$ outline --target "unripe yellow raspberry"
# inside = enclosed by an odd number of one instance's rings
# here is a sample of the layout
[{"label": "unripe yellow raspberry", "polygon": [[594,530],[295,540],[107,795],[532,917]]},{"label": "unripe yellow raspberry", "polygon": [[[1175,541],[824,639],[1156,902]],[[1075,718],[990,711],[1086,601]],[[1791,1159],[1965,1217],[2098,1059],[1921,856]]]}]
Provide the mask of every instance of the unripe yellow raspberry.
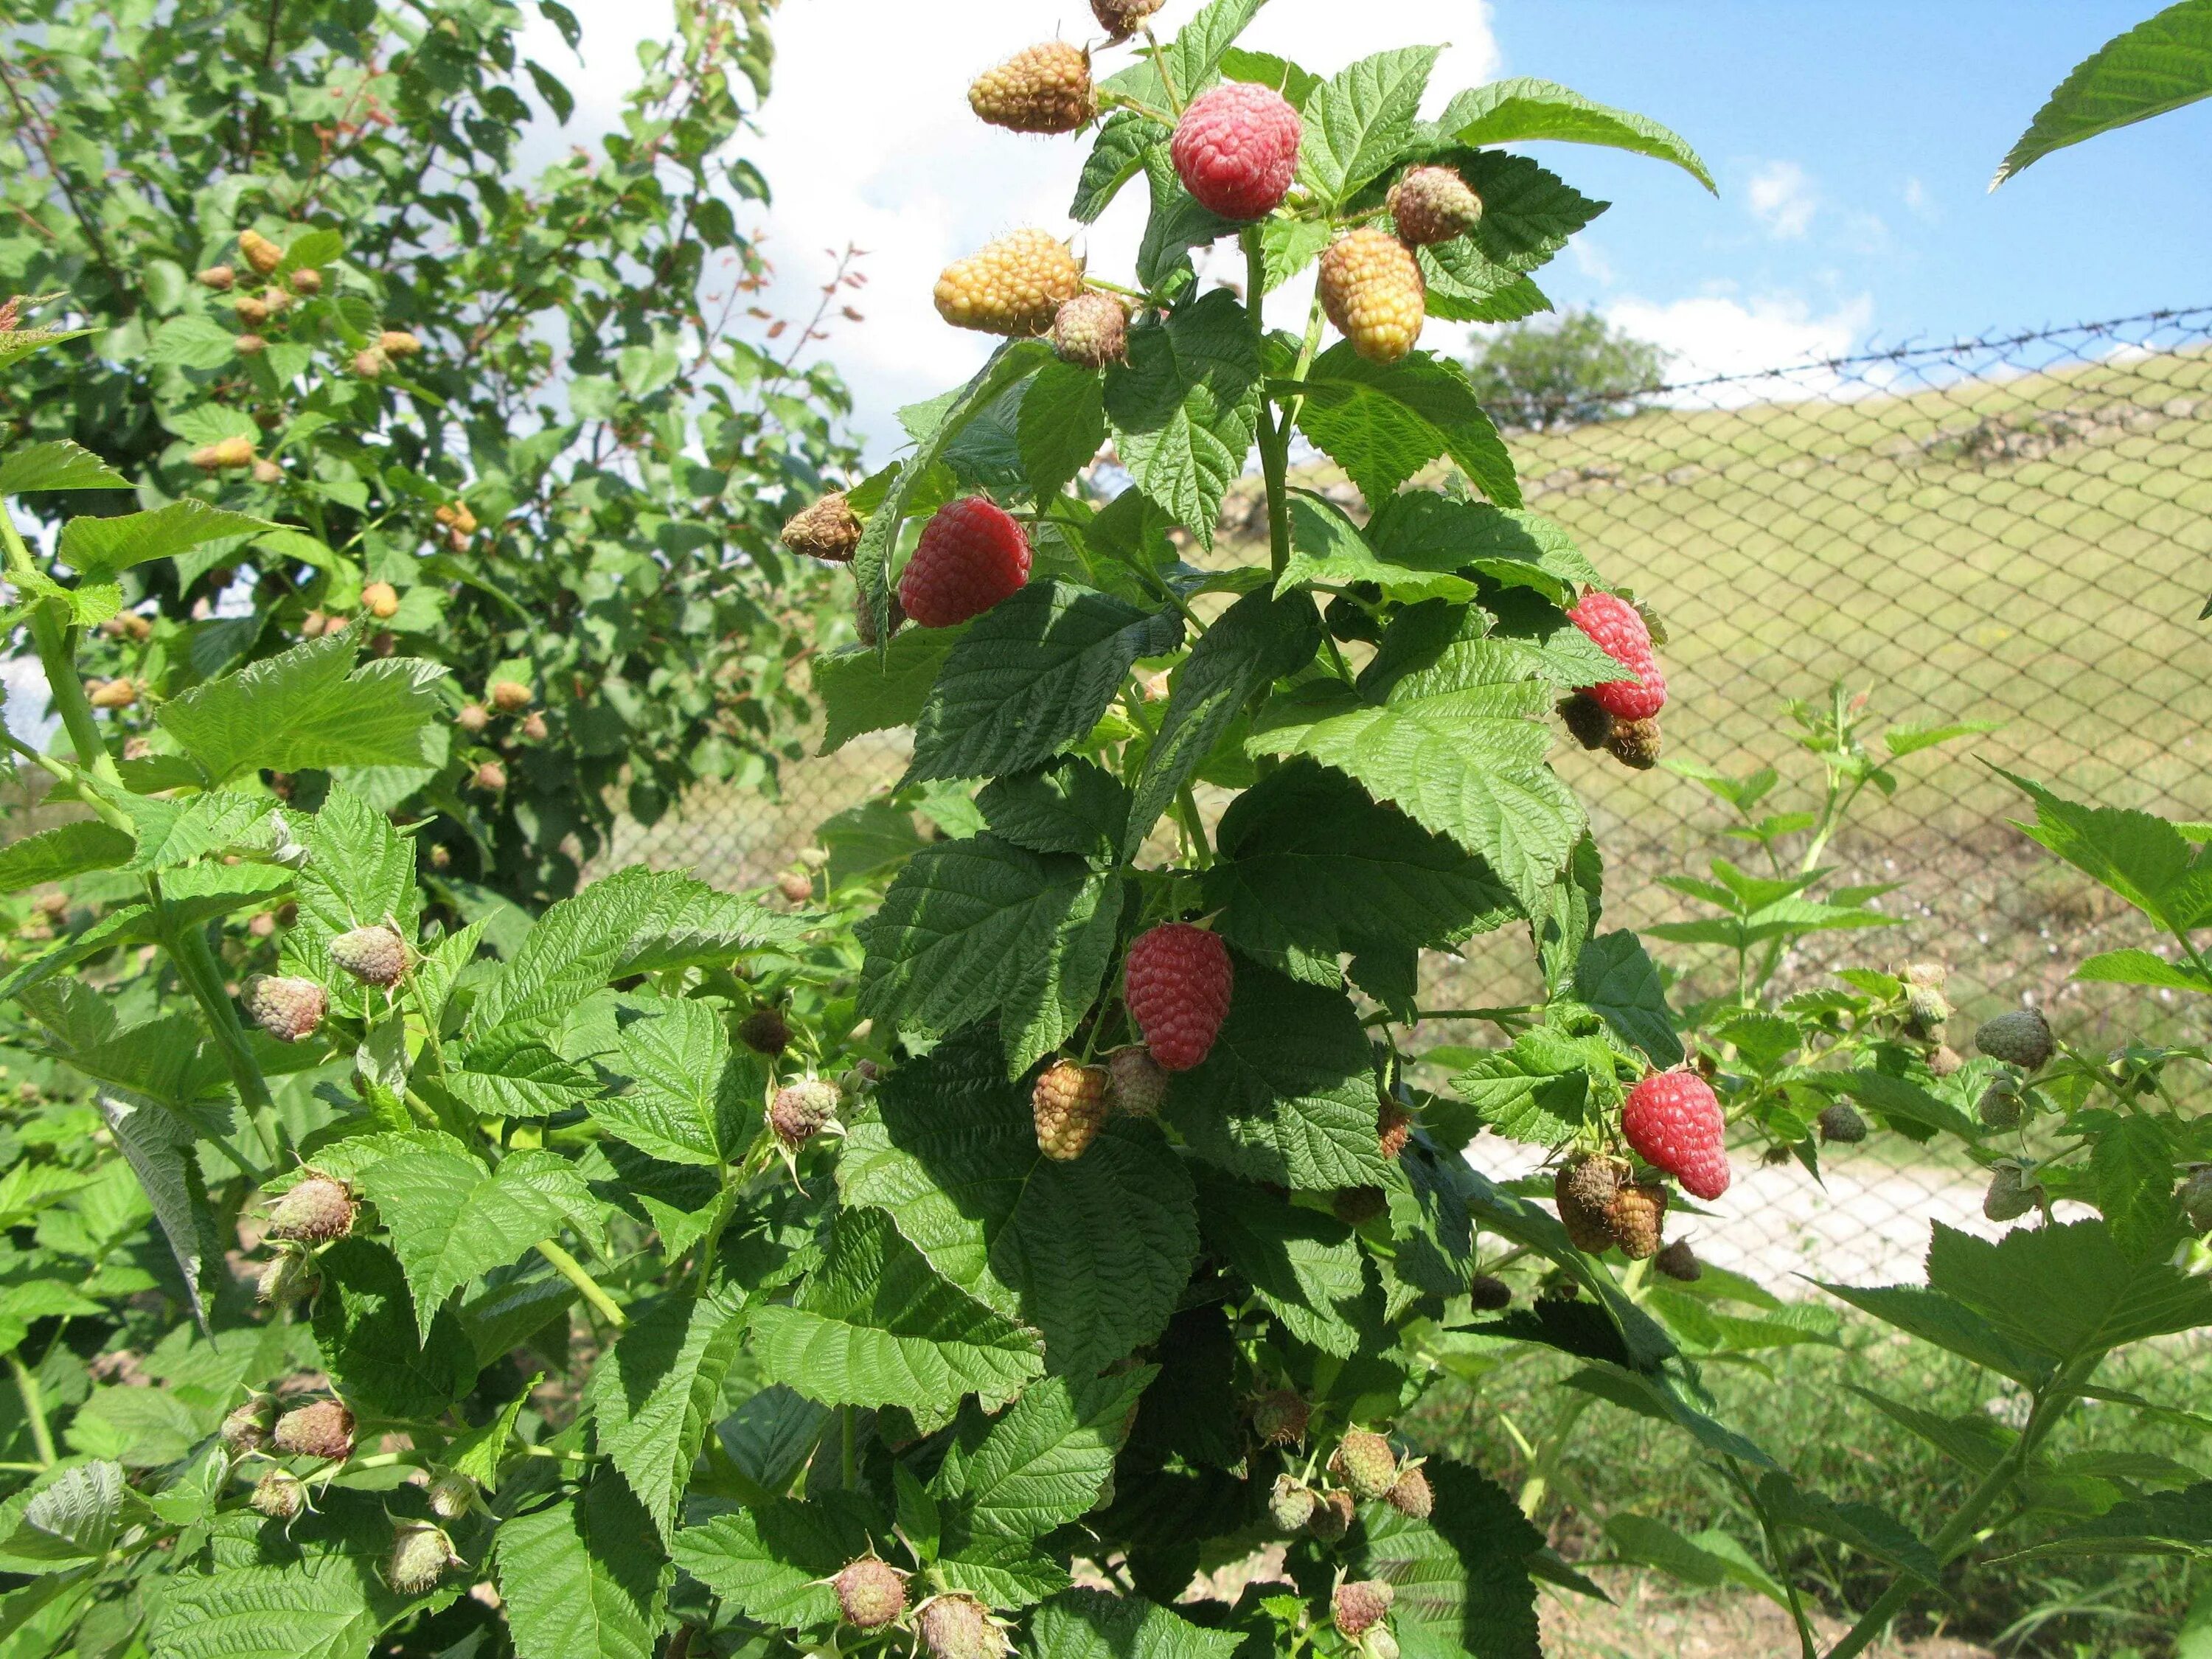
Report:
[{"label": "unripe yellow raspberry", "polygon": [[234,349],[240,356],[255,356],[265,351],[268,343],[264,337],[257,333],[246,332],[238,336],[234,342]]},{"label": "unripe yellow raspberry", "polygon": [[1075,131],[1091,119],[1096,107],[1088,53],[1066,42],[1056,40],[1033,46],[976,78],[968,92],[971,108],[985,122],[1018,131],[1056,134]]},{"label": "unripe yellow raspberry", "polygon": [[289,279],[289,286],[295,294],[305,297],[319,294],[323,286],[323,279],[319,271],[310,268],[304,268],[292,272]]},{"label": "unripe yellow raspberry", "polygon": [[1389,234],[1370,227],[1356,229],[1331,246],[1322,256],[1319,273],[1320,290],[1326,314],[1362,357],[1385,364],[1401,359],[1419,339],[1425,316],[1425,283],[1412,252]]},{"label": "unripe yellow raspberry", "polygon": [[195,451],[191,459],[194,465],[207,471],[252,466],[256,458],[254,446],[251,440],[243,436],[232,436]]},{"label": "unripe yellow raspberry", "polygon": [[256,329],[272,315],[272,308],[265,300],[252,295],[240,295],[234,301],[236,315],[240,324],[247,329]]},{"label": "unripe yellow raspberry", "polygon": [[196,278],[201,284],[213,290],[228,291],[234,286],[235,273],[232,267],[225,264],[217,264],[198,271]]},{"label": "unripe yellow raspberry", "polygon": [[1412,246],[1430,246],[1462,235],[1480,221],[1483,207],[1479,196],[1455,171],[1441,166],[1421,166],[1408,170],[1391,189],[1387,203],[1400,239]]},{"label": "unripe yellow raspberry", "polygon": [[1020,230],[947,267],[937,282],[933,299],[941,315],[953,325],[999,335],[1028,337],[1043,334],[1051,328],[1059,307],[1082,289],[1082,267],[1066,246],[1044,230]]},{"label": "unripe yellow raspberry", "polygon": [[94,708],[116,709],[129,708],[137,702],[137,690],[131,679],[120,678],[111,681],[90,683],[88,692],[88,701]]},{"label": "unripe yellow raspberry", "polygon": [[394,586],[382,581],[375,581],[366,585],[362,591],[362,606],[379,620],[387,620],[396,614],[400,606],[400,598]]},{"label": "unripe yellow raspberry", "polygon": [[239,235],[240,252],[251,267],[258,274],[265,276],[276,269],[283,258],[283,250],[275,243],[249,228]]},{"label": "unripe yellow raspberry", "polygon": [[422,348],[419,337],[410,331],[401,330],[389,330],[382,332],[380,340],[380,349],[388,357],[396,359],[410,357],[419,355]]},{"label": "unripe yellow raspberry", "polygon": [[385,366],[385,360],[380,351],[364,349],[356,354],[352,362],[353,372],[358,377],[373,380],[380,377]]}]

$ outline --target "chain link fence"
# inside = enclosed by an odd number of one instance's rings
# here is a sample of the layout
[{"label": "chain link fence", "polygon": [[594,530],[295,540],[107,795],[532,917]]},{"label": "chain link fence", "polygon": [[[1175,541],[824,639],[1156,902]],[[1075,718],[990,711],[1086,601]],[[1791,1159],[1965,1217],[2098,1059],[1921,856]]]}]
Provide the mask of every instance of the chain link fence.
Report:
[{"label": "chain link fence", "polygon": [[[1785,987],[1816,984],[1835,967],[1933,958],[1948,964],[1959,1027],[2031,1000],[2074,1038],[2093,1043],[2212,1038],[2203,1012],[2162,994],[2082,986],[2068,976],[2086,955],[2125,944],[2160,945],[2116,900],[2057,866],[2008,823],[2026,804],[1999,768],[2076,796],[2193,820],[2212,819],[2212,624],[2198,622],[2212,574],[2212,307],[1810,362],[1624,393],[1637,413],[1565,429],[1509,433],[1530,507],[1564,523],[1605,573],[1654,605],[1668,629],[1667,756],[1740,775],[1771,765],[1781,777],[1763,810],[1790,812],[1817,805],[1820,765],[1798,746],[1787,700],[1824,700],[1834,682],[1866,695],[1869,735],[1893,725],[1995,721],[1989,733],[1899,762],[1894,794],[1869,791],[1827,854],[1838,883],[1899,883],[1884,903],[1898,927],[1817,936],[1784,963]],[[1705,1253],[1774,1283],[1783,1258],[1819,1256],[1823,1276],[1871,1283],[1916,1278],[1929,1219],[1978,1227],[1979,1180],[1956,1163],[1923,1164],[1878,1137],[1814,1181],[1794,1165],[1745,1171],[1723,1216],[1702,1224]],[[1607,925],[1639,927],[1694,913],[1656,879],[1751,851],[1728,834],[1735,815],[1696,781],[1665,769],[1638,774],[1568,744],[1557,762],[1585,802],[1607,863]],[[767,881],[813,841],[817,824],[887,787],[904,764],[899,741],[878,738],[787,769],[775,798],[700,798],[677,820],[626,838],[616,853],[743,884]],[[1520,941],[1499,938],[1430,963],[1432,1006],[1515,1003],[1532,991]],[[1715,951],[1659,945],[1658,954],[1691,991],[1712,988]],[[1224,511],[1228,557],[1265,523],[1249,479]],[[1323,462],[1303,481],[1358,499]]]}]

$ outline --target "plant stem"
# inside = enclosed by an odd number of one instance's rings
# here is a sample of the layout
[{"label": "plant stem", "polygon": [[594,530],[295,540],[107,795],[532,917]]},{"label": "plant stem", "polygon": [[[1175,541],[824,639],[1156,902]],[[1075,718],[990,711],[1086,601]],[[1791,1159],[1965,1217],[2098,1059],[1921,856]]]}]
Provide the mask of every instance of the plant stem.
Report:
[{"label": "plant stem", "polygon": [[855,1407],[847,1405],[840,1408],[841,1468],[844,1488],[848,1491],[857,1489],[857,1435]]},{"label": "plant stem", "polygon": [[[199,924],[179,924],[161,894],[157,876],[148,877],[148,891],[155,912],[157,929],[184,984],[198,1005],[238,1091],[241,1105],[248,1113],[270,1108],[271,1099],[224,984],[222,972]],[[240,1169],[251,1177],[256,1171],[241,1163]],[[239,1155],[225,1148],[234,1163]]]},{"label": "plant stem", "polygon": [[[1261,454],[1268,507],[1271,569],[1279,577],[1286,567],[1291,551],[1286,495],[1289,422],[1287,413],[1279,416],[1270,396],[1263,392],[1257,420],[1257,441]],[[1255,351],[1264,363],[1266,333],[1264,320],[1265,258],[1258,226],[1248,227],[1242,237],[1247,267],[1247,307]]]},{"label": "plant stem", "polygon": [[619,1332],[627,1327],[627,1315],[580,1263],[555,1241],[550,1238],[539,1241],[532,1247],[554,1269],[575,1287],[589,1306],[608,1324]]},{"label": "plant stem", "polygon": [[1182,114],[1185,106],[1172,79],[1166,60],[1166,57],[1150,26],[1147,22],[1141,29],[1165,94],[1174,114],[1178,118]]},{"label": "plant stem", "polygon": [[51,1468],[57,1461],[56,1447],[45,1414],[41,1389],[36,1376],[25,1364],[18,1352],[10,1351],[9,1360],[41,1468]]},{"label": "plant stem", "polygon": [[1777,1582],[1781,1583],[1788,1597],[1789,1608],[1799,1639],[1802,1659],[1818,1659],[1818,1643],[1798,1589],[1790,1577],[1778,1530],[1765,1504],[1759,1501],[1755,1489],[1734,1458],[1727,1461],[1729,1477],[1759,1521]]},{"label": "plant stem", "polygon": [[[55,708],[76,750],[79,765],[102,781],[120,787],[120,775],[100,736],[97,720],[76,668],[67,630],[61,620],[59,601],[49,600],[31,606],[27,621]],[[8,509],[0,505],[0,546],[4,546],[6,574],[27,595],[40,573]]]},{"label": "plant stem", "polygon": [[1533,1519],[1543,1502],[1578,1419],[1592,1401],[1592,1396],[1577,1393],[1565,1404],[1559,1417],[1528,1480],[1524,1482],[1516,1502],[1524,1515]]}]

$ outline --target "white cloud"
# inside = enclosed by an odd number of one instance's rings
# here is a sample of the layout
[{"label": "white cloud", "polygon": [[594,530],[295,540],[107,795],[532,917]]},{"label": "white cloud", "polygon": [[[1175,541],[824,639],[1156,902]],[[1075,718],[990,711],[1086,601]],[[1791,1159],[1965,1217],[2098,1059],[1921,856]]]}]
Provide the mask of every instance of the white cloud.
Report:
[{"label": "white cloud", "polygon": [[[1725,295],[1701,295],[1663,304],[1631,297],[1607,306],[1602,313],[1609,323],[1672,353],[1667,378],[1674,382],[1742,374],[1847,355],[1864,338],[1874,313],[1870,296],[1862,295],[1819,315],[1801,295],[1769,295],[1752,297],[1747,303]],[[1806,396],[1829,391],[1828,377],[1815,375],[1808,380],[1792,376],[1789,391]],[[1776,387],[1754,386],[1741,388],[1743,400],[1775,397]],[[1698,392],[1701,400],[1729,401],[1729,388],[1719,388]]]},{"label": "white cloud", "polygon": [[[1024,137],[983,126],[966,107],[965,86],[981,70],[1042,38],[1093,41],[1099,34],[1085,0],[969,0],[949,30],[942,9],[881,0],[842,0],[785,9],[775,15],[775,86],[760,116],[761,137],[739,146],[770,180],[775,203],[758,228],[777,275],[765,303],[782,314],[807,315],[841,249],[849,241],[866,250],[867,287],[854,298],[866,322],[841,324],[827,350],[852,387],[872,454],[880,459],[897,441],[895,408],[936,394],[974,370],[994,343],[944,325],[930,298],[939,270],[995,236],[1031,224],[1070,235],[1100,274],[1126,279],[1143,228],[1145,191],[1134,185],[1096,226],[1079,227],[1065,216],[1085,150],[1079,141]],[[532,23],[531,48],[577,92],[580,109],[558,144],[606,130],[635,73],[635,42],[666,27],[659,9],[609,0],[569,0],[584,27],[583,68],[548,27]],[[1433,75],[1430,113],[1455,91],[1494,76],[1499,61],[1486,4],[1457,0],[1402,0],[1388,9],[1393,42],[1452,42]],[[1241,42],[1328,73],[1373,47],[1364,27],[1338,0],[1272,0]],[[1171,0],[1160,21],[1174,27],[1194,8],[1194,0]],[[1224,258],[1205,270],[1223,276],[1242,276],[1237,262]],[[1303,324],[1298,301],[1286,295],[1282,323]],[[1100,61],[1107,70],[1127,60],[1119,52]]]},{"label": "white cloud", "polygon": [[1750,178],[1745,196],[1752,214],[1765,227],[1770,235],[1778,240],[1795,240],[1805,236],[1820,204],[1810,179],[1800,163],[1776,160],[1763,166]]},{"label": "white cloud", "polygon": [[1906,209],[1917,218],[1932,224],[1940,221],[1940,211],[1931,194],[1921,179],[1917,177],[1907,177],[1901,195]]}]

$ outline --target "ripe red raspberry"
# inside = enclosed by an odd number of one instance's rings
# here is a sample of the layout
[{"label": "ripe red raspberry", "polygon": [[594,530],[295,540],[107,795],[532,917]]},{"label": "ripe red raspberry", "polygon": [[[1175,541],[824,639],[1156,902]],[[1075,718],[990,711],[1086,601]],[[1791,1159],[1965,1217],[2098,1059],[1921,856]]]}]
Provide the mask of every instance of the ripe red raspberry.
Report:
[{"label": "ripe red raspberry", "polygon": [[1651,646],[1649,629],[1637,608],[1613,594],[1592,589],[1569,614],[1578,628],[1608,655],[1636,674],[1638,681],[1618,680],[1582,689],[1617,720],[1635,721],[1656,716],[1666,704],[1666,684]]},{"label": "ripe red raspberry", "polygon": [[1250,82],[1228,82],[1200,95],[1188,106],[1176,128],[1170,149],[1182,185],[1205,207],[1227,218],[1249,220],[1265,216],[1284,200],[1294,176],[1302,134],[1301,119],[1295,107],[1274,90]]},{"label": "ripe red raspberry", "polygon": [[1686,1191],[1702,1200],[1717,1200],[1729,1188],[1731,1175],[1723,1147],[1724,1119],[1713,1091],[1694,1072],[1677,1071],[1649,1076],[1630,1091],[1622,1109],[1622,1131],[1632,1147],[1647,1162],[1676,1178]]},{"label": "ripe red raspberry", "polygon": [[1169,1072],[1191,1071],[1206,1059],[1230,1007],[1234,972],[1225,946],[1215,934],[1189,924],[1175,922],[1155,927],[1131,945],[1125,963],[1125,997],[1129,1012],[1154,1059]]},{"label": "ripe red raspberry", "polygon": [[939,508],[926,526],[898,583],[897,599],[906,615],[923,628],[950,627],[978,616],[1019,590],[1028,581],[1031,550],[1021,525],[985,497],[975,496],[956,500]]}]

